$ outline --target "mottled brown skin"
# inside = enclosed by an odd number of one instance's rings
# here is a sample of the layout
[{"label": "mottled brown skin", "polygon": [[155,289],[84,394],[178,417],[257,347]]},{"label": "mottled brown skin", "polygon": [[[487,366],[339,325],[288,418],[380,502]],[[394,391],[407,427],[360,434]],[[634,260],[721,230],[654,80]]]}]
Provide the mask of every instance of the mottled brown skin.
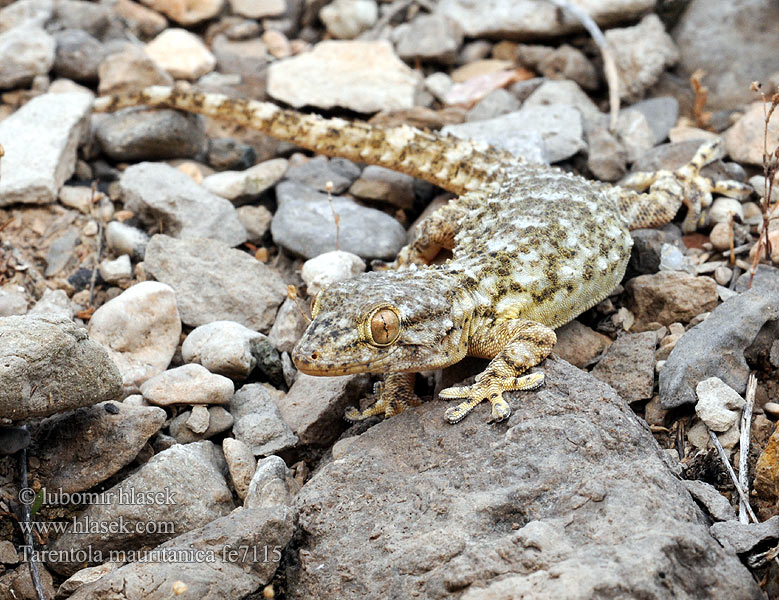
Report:
[{"label": "mottled brown skin", "polygon": [[[420,402],[413,392],[414,372],[450,366],[468,355],[492,359],[473,385],[444,389],[439,396],[464,400],[446,411],[447,421],[458,422],[483,400],[491,401],[493,421],[505,420],[511,412],[502,392],[535,388],[543,383],[543,373],[525,373],[548,355],[557,340],[553,331],[606,297],[622,279],[631,248],[630,229],[669,223],[683,202],[689,209],[684,229],[694,229],[702,207],[709,205],[713,192],[739,197],[749,193],[749,188],[737,182],[714,182],[699,175],[700,167],[717,157],[718,144],[704,144],[691,162],[677,171],[634,175],[627,183],[648,193],[591,181],[546,165],[531,163],[483,144],[421,131],[406,126],[386,128],[298,113],[270,104],[165,88],[149,88],[140,93],[96,100],[96,110],[109,110],[138,105],[168,107],[225,118],[324,154],[390,168],[431,182],[460,196],[422,222],[416,240],[402,250],[388,271],[372,272],[329,286],[316,297],[312,322],[292,353],[299,370],[312,375],[340,375],[364,372],[385,373],[384,383],[375,387],[376,404],[362,412],[350,408],[345,417],[355,421],[379,414],[390,416]],[[428,265],[443,247],[452,251],[452,258],[443,264]]]}]

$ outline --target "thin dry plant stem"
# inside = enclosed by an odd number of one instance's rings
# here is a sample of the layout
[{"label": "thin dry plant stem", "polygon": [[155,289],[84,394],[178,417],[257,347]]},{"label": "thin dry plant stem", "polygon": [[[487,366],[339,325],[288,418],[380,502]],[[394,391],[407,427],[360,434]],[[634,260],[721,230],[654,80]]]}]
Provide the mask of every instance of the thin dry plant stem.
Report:
[{"label": "thin dry plant stem", "polygon": [[[746,389],[745,404],[742,414],[741,423],[739,453],[739,470],[738,477],[740,485],[748,498],[749,492],[748,469],[748,460],[750,443],[751,421],[755,398],[757,381],[754,372],[749,375]],[[739,521],[743,523],[748,523],[747,507],[742,500],[739,505]]]},{"label": "thin dry plant stem", "polygon": [[759,522],[753,511],[744,492],[739,483],[738,479],[728,458],[719,440],[714,432],[707,428],[713,444],[718,452],[719,456],[730,476],[742,503],[745,505],[747,513],[753,522]]}]

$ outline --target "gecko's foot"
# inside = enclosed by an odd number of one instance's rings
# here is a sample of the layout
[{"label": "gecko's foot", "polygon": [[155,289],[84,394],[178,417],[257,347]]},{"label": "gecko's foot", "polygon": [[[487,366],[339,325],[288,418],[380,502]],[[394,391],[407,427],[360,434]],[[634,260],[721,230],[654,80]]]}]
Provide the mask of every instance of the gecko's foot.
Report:
[{"label": "gecko's foot", "polygon": [[364,420],[374,416],[379,416],[390,417],[400,413],[410,406],[417,406],[421,404],[421,399],[412,392],[395,387],[391,390],[387,389],[382,381],[374,383],[374,391],[372,395],[367,398],[371,399],[375,399],[375,402],[365,410],[361,411],[354,407],[347,409],[344,415],[345,420],[353,423]]},{"label": "gecko's foot", "polygon": [[483,376],[475,383],[469,386],[446,388],[439,393],[439,398],[450,399],[465,398],[466,400],[457,405],[446,410],[444,416],[449,423],[457,423],[467,416],[477,405],[484,401],[489,400],[492,405],[490,422],[499,422],[508,418],[512,412],[509,405],[502,397],[503,391],[526,390],[532,390],[542,386],[544,379],[544,374],[539,372],[513,378],[499,378],[488,376]]},{"label": "gecko's foot", "polygon": [[682,230],[686,233],[694,232],[702,222],[702,209],[712,205],[712,194],[716,193],[741,200],[746,199],[753,191],[751,186],[734,180],[721,180],[715,181],[699,173],[704,166],[722,157],[721,140],[717,139],[702,144],[688,163],[674,171],[663,170],[652,172],[639,172],[629,175],[620,185],[638,190],[649,188],[651,191],[679,198],[687,208],[687,213],[682,224]]}]

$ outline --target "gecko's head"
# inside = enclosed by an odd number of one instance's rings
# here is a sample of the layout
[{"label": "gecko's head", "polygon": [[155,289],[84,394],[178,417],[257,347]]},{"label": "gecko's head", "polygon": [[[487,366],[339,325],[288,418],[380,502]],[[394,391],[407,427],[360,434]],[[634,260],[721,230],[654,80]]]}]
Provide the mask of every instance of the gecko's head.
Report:
[{"label": "gecko's head", "polygon": [[291,354],[294,362],[301,372],[312,375],[342,375],[365,372],[424,370],[458,362],[465,352],[461,351],[466,315],[453,299],[456,293],[454,286],[444,289],[445,279],[432,277],[422,271],[367,273],[353,279],[335,283],[318,294],[312,309],[313,320]]}]

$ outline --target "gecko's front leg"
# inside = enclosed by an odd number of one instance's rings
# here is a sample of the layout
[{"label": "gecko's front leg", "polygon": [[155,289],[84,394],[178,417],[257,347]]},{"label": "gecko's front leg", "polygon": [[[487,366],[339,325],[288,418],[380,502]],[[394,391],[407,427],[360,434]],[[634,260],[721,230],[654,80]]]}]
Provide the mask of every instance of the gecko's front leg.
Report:
[{"label": "gecko's front leg", "polygon": [[349,408],[343,417],[350,422],[361,421],[373,416],[381,416],[390,417],[400,413],[408,407],[421,405],[421,401],[414,392],[415,373],[387,373],[383,382],[377,382],[374,387],[374,393],[375,403],[363,411],[359,411],[356,407]]},{"label": "gecko's front leg", "polygon": [[534,373],[522,376],[523,372],[542,361],[551,351],[557,339],[553,330],[537,322],[521,319],[512,319],[479,328],[469,343],[468,355],[492,359],[486,369],[476,377],[476,382],[469,386],[448,388],[441,391],[438,396],[445,399],[462,398],[466,400],[446,410],[445,417],[450,423],[458,423],[480,403],[488,400],[492,404],[491,421],[503,421],[511,415],[510,405],[502,398],[504,391],[535,389],[543,383],[544,377],[543,373]]}]

